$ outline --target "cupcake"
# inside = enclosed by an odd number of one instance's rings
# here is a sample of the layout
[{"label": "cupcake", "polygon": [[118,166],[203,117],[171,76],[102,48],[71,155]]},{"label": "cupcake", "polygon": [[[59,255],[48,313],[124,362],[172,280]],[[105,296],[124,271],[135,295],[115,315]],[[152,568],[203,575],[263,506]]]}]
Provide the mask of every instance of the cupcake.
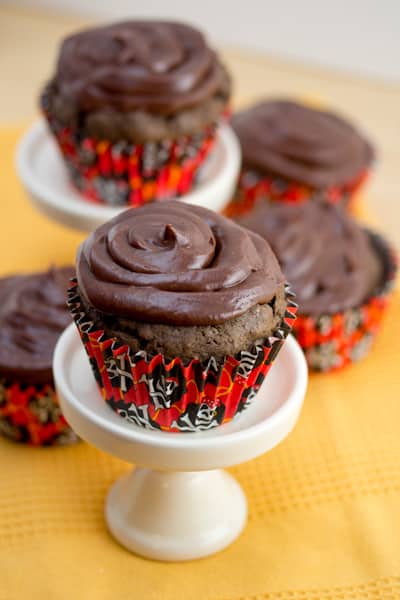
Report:
[{"label": "cupcake", "polygon": [[269,206],[261,200],[251,213],[239,219],[240,224],[261,235],[268,241],[276,254],[285,275],[293,287],[299,306],[299,313],[294,326],[294,333],[304,350],[310,368],[319,371],[327,371],[339,368],[362,358],[368,351],[381,323],[393,284],[396,268],[394,255],[385,240],[375,233],[362,228],[337,206],[315,202],[291,206],[284,203],[275,203]]},{"label": "cupcake", "polygon": [[69,427],[60,411],[53,382],[52,369],[52,356],[55,345],[60,334],[71,321],[70,314],[66,305],[66,293],[70,280],[74,275],[74,268],[64,267],[45,272],[26,275],[15,275],[0,279],[0,433],[12,440],[36,446],[72,443],[78,439]]},{"label": "cupcake", "polygon": [[272,100],[259,103],[235,115],[232,123],[242,148],[243,164],[235,198],[227,210],[230,217],[250,210],[257,198],[262,197],[270,201],[283,201],[294,204],[317,198],[327,203],[347,205],[368,174],[374,158],[374,152],[369,142],[347,121],[332,113],[318,110],[287,100]]},{"label": "cupcake", "polygon": [[218,124],[226,114],[230,96],[230,79],[218,56],[207,44],[201,32],[185,24],[165,21],[128,21],[86,30],[67,37],[62,43],[54,76],[46,86],[41,97],[41,105],[67,166],[73,184],[89,200],[117,206],[138,206],[150,201],[171,198],[187,193],[194,185],[198,171],[214,144]]},{"label": "cupcake", "polygon": [[205,430],[227,422],[247,407],[259,388],[291,328],[296,308],[275,257],[267,243],[259,236],[244,229],[222,216],[203,208],[173,201],[166,203],[155,203],[124,212],[99,228],[81,245],[77,259],[77,281],[70,291],[69,303],[98,384],[108,405],[130,423],[149,428],[180,432]]}]

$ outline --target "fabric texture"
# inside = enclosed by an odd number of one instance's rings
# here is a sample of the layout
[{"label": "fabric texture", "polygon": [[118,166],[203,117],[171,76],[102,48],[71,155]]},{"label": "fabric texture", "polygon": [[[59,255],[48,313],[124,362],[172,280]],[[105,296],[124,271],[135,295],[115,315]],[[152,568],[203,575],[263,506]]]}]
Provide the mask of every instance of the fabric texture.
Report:
[{"label": "fabric texture", "polygon": [[[33,449],[0,439],[1,482],[0,491],[0,599],[101,600],[198,600],[394,600],[400,598],[400,379],[398,374],[400,317],[400,291],[398,286],[381,332],[369,356],[360,363],[336,373],[311,375],[302,415],[293,433],[279,446],[267,454],[231,470],[245,489],[249,504],[249,522],[242,536],[228,549],[212,557],[188,563],[159,563],[137,557],[118,545],[107,532],[103,516],[104,497],[112,482],[131,467],[83,442],[73,447]],[[22,132],[21,128],[0,131],[2,210],[3,234],[0,238],[0,274],[47,267],[49,263],[66,264],[73,261],[76,248],[85,235],[60,227],[40,215],[30,204],[13,170],[14,145]]]}]

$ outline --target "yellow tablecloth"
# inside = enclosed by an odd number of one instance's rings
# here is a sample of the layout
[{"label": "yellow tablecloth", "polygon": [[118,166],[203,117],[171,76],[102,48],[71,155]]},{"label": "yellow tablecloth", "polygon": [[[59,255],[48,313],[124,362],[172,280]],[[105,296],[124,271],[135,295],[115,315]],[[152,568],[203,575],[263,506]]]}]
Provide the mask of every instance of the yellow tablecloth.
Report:
[{"label": "yellow tablecloth", "polygon": [[[400,294],[397,290],[383,330],[370,356],[363,362],[335,375],[312,375],[300,423],[286,441],[266,455],[231,470],[245,489],[249,503],[249,522],[241,538],[222,553],[200,561],[177,564],[163,564],[139,558],[120,547],[108,534],[103,519],[103,500],[109,485],[130,467],[84,443],[72,448],[32,449],[0,441],[1,480],[0,495],[0,599],[99,600],[193,600],[359,600],[365,598],[371,600],[400,598],[400,430],[399,325]],[[0,130],[0,179],[1,201],[0,274],[46,267],[49,263],[62,264],[73,261],[77,245],[84,236],[51,223],[32,208],[14,174],[13,159],[14,145],[22,130]]]}]

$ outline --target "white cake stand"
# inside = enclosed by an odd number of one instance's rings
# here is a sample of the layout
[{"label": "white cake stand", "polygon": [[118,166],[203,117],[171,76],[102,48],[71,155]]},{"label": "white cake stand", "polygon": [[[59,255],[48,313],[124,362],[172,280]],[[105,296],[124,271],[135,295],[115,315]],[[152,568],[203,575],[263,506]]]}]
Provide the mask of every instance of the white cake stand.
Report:
[{"label": "white cake stand", "polygon": [[116,539],[129,550],[149,558],[168,561],[187,560],[207,556],[224,548],[240,534],[246,522],[247,504],[243,491],[235,479],[220,468],[238,464],[251,459],[271,449],[284,439],[294,427],[300,412],[307,385],[307,369],[304,355],[293,337],[289,337],[258,394],[249,408],[230,423],[205,432],[193,433],[171,433],[146,430],[127,422],[112,411],[102,399],[74,324],[71,324],[61,336],[54,354],[54,376],[61,406],[67,421],[81,437],[106,452],[139,466],[112,486],[106,499],[105,516],[109,529]]},{"label": "white cake stand", "polygon": [[[70,182],[67,171],[60,153],[43,119],[33,125],[20,141],[16,154],[16,167],[19,176],[34,205],[47,216],[61,224],[85,231],[92,231],[105,222],[112,218],[127,207],[114,207],[87,202],[74,188]],[[230,126],[224,125],[219,130],[215,147],[199,173],[199,181],[194,190],[182,197],[181,200],[217,211],[221,210],[231,198],[239,171],[241,158],[239,144]]]}]

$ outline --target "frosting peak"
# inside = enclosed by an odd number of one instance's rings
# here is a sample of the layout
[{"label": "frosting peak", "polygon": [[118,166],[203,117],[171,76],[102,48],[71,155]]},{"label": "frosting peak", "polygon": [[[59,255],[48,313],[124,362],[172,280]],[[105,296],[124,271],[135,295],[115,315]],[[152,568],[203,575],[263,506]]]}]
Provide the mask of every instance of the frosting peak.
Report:
[{"label": "frosting peak", "polygon": [[374,290],[381,276],[381,268],[378,257],[370,243],[367,232],[349,217],[338,207],[315,202],[296,205],[287,205],[280,203],[268,204],[261,200],[252,212],[239,220],[242,225],[263,236],[270,244],[277,256],[286,277],[292,286],[299,304],[299,313],[316,316],[333,313],[356,307],[363,303]]},{"label": "frosting peak", "polygon": [[357,131],[352,125],[335,114],[318,110],[286,100],[272,100],[262,102],[235,115],[233,119],[233,126],[240,140],[245,166],[317,188],[324,188],[344,184],[355,178],[370,165],[373,159],[373,148]]},{"label": "frosting peak", "polygon": [[210,325],[220,323],[240,315],[253,306],[270,301],[284,280],[275,257],[267,243],[259,236],[244,229],[220,215],[206,209],[173,201],[163,204],[155,203],[136,209],[127,210],[101,227],[84,242],[78,254],[77,271],[79,287],[89,303],[102,312],[141,321],[181,325]]},{"label": "frosting peak", "polygon": [[192,106],[213,96],[225,82],[226,76],[216,55],[207,45],[201,32],[185,24],[163,21],[128,21],[107,26],[89,29],[66,38],[62,44],[56,74],[55,81],[61,94],[77,104],[83,111],[90,111],[105,107],[110,107],[124,112],[139,109],[169,114],[180,109]]},{"label": "frosting peak", "polygon": [[66,267],[58,269],[54,268],[46,272],[27,275],[19,275],[7,277],[0,280],[0,376],[15,378],[30,383],[50,383],[52,379],[52,358],[55,345],[60,334],[71,321],[70,315],[66,305],[66,293],[70,280],[74,275],[74,268]]}]

